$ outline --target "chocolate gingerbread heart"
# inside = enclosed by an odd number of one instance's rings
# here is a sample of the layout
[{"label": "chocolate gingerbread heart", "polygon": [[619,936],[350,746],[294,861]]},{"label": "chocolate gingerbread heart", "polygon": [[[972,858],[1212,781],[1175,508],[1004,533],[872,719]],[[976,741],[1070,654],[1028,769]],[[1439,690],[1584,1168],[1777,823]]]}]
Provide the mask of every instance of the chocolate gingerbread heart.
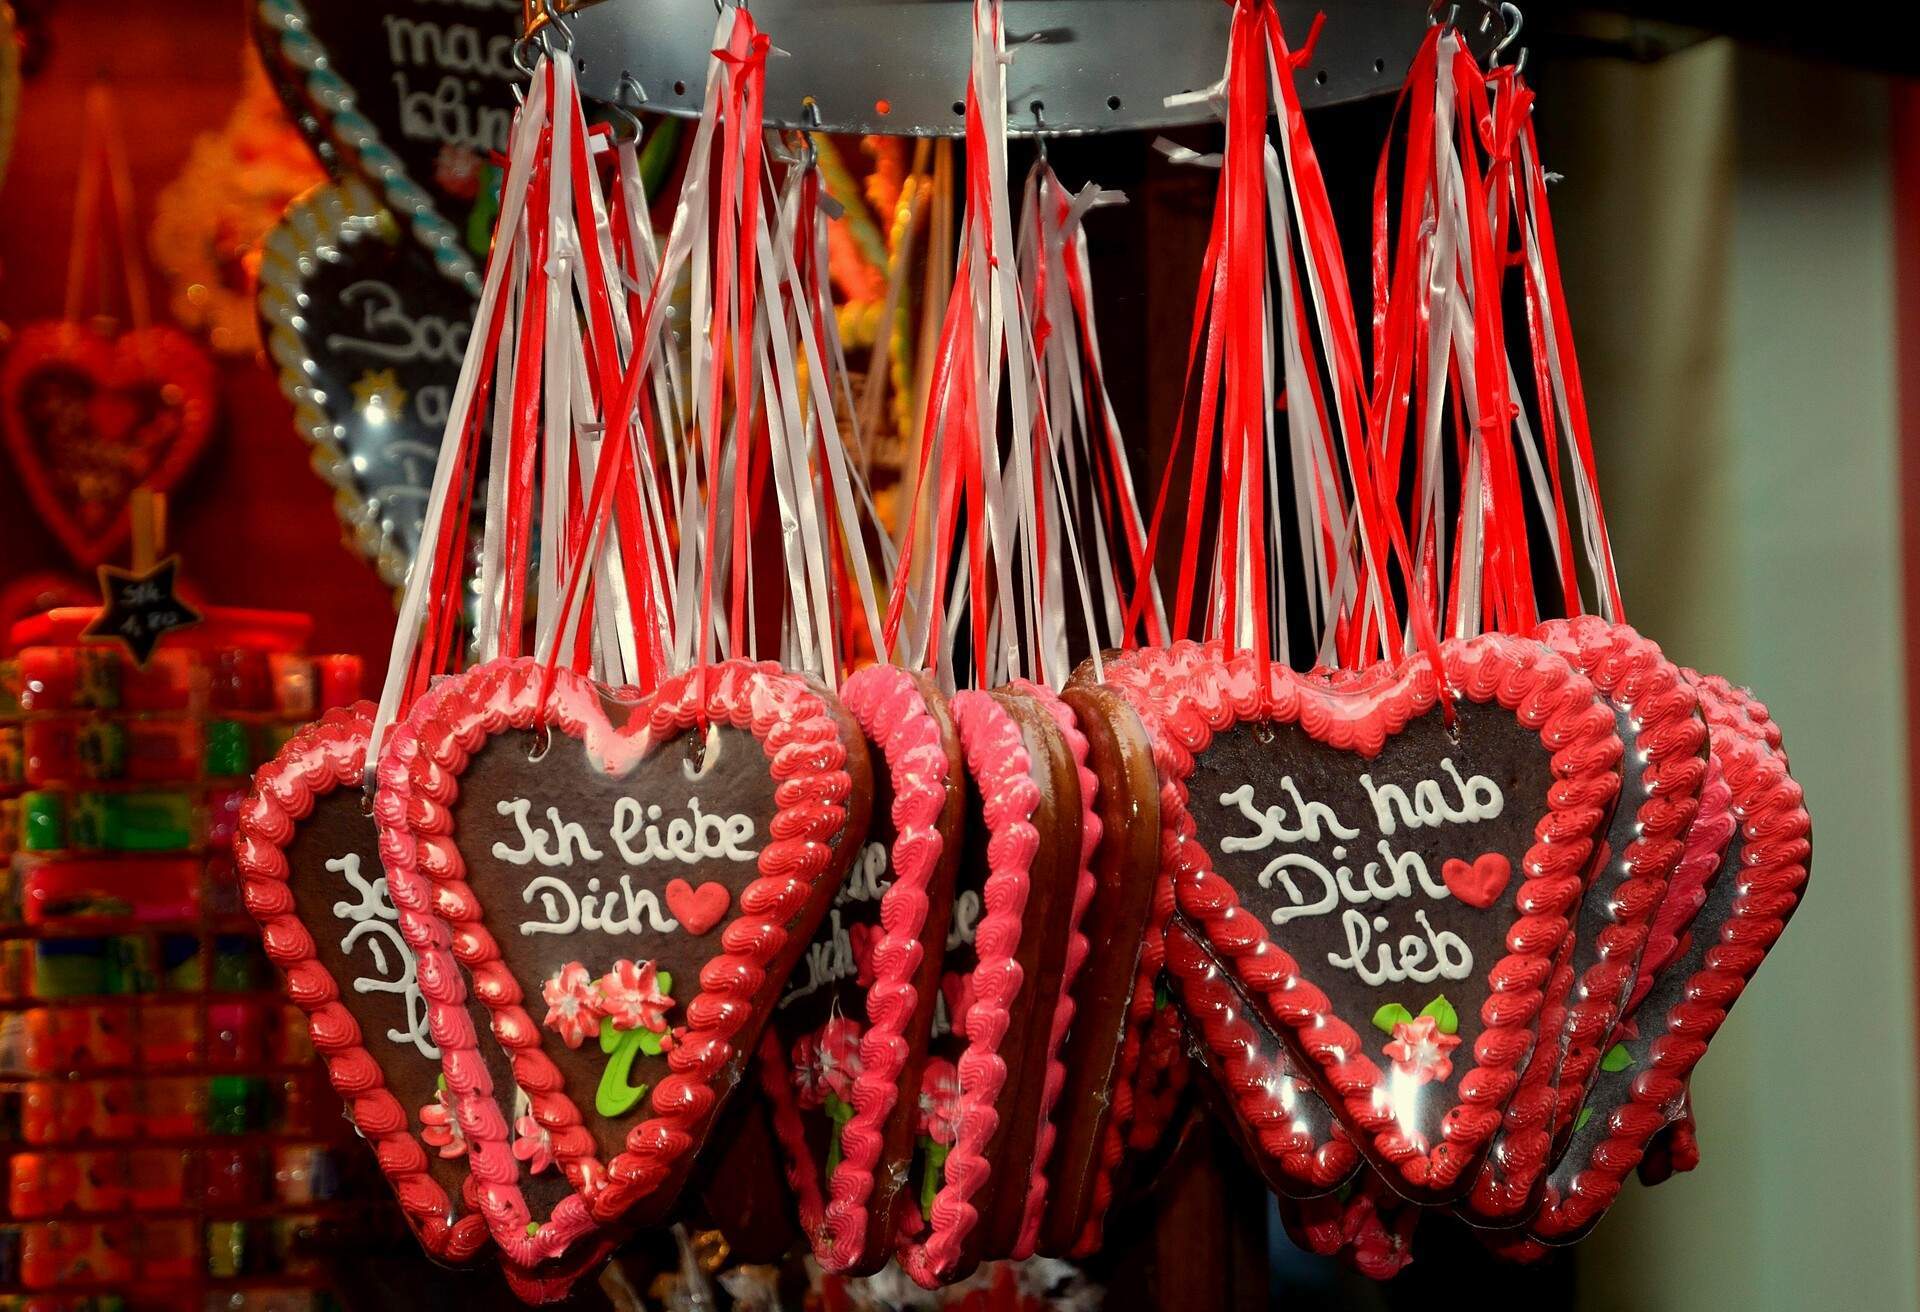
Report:
[{"label": "chocolate gingerbread heart", "polygon": [[1158,873],[1158,785],[1149,742],[1137,715],[1115,691],[1096,685],[1071,684],[1061,696],[1088,743],[1088,765],[1097,782],[1099,838],[1090,869],[1097,885],[1079,931],[1093,951],[1072,988],[1073,1015],[1062,1056],[1066,1079],[1053,1118],[1058,1134],[1037,1246],[1042,1253],[1062,1257],[1096,1250],[1133,1113],[1133,1085],[1153,996],[1152,980],[1139,980],[1138,967]]},{"label": "chocolate gingerbread heart", "polygon": [[701,1229],[717,1231],[724,1239],[732,1263],[778,1263],[799,1246],[804,1236],[794,1217],[793,1199],[786,1186],[787,1166],[767,1098],[750,1085],[728,1103],[686,1188],[688,1222]]},{"label": "chocolate gingerbread heart", "polygon": [[[282,393],[293,407],[295,426],[313,447],[314,467],[335,491],[335,507],[352,543],[394,587],[403,583],[420,540],[429,491],[476,304],[475,296],[437,272],[431,258],[403,234],[364,184],[351,180],[318,188],[294,203],[267,237],[261,250],[258,301],[262,325]],[[472,494],[472,504],[485,505],[483,476]]]},{"label": "chocolate gingerbread heart", "polygon": [[266,953],[281,968],[289,997],[306,1013],[313,1042],[360,1135],[371,1144],[411,1226],[428,1252],[447,1262],[468,1260],[488,1244],[485,1221],[464,1204],[464,1140],[441,1074],[440,1053],[428,1029],[426,1005],[380,867],[377,831],[361,786],[374,706],[364,703],[331,713],[292,738],[258,774],[239,822],[235,854],[247,907],[260,924]]},{"label": "chocolate gingerbread heart", "polygon": [[107,337],[75,322],[31,323],[20,329],[0,368],[0,424],[26,492],[47,525],[78,564],[91,569],[123,544],[130,530],[128,507],[133,491],[142,485],[161,493],[173,487],[200,454],[212,429],[216,399],[213,365],[198,341],[164,324]]},{"label": "chocolate gingerbread heart", "polygon": [[965,779],[958,737],[945,700],[929,678],[889,666],[868,666],[845,680],[840,699],[867,737],[869,758],[875,762],[873,820],[862,855],[782,995],[762,1042],[760,1070],[804,1228],[819,1263],[828,1271],[867,1275],[893,1256],[921,1111],[919,1093],[944,956],[961,841]]},{"label": "chocolate gingerbread heart", "polygon": [[1651,925],[1696,814],[1708,766],[1707,733],[1694,692],[1657,646],[1628,627],[1589,616],[1546,623],[1537,635],[1588,677],[1614,712],[1615,728],[1625,748],[1622,793],[1607,826],[1569,943],[1549,982],[1541,1032],[1557,1038],[1537,1044],[1473,1190],[1460,1209],[1470,1221],[1496,1225],[1519,1225],[1537,1206],[1551,1156],[1558,1107],[1567,1125],[1583,1102],[1610,1034],[1634,984]]},{"label": "chocolate gingerbread heart", "polygon": [[1811,859],[1810,823],[1799,787],[1789,774],[1776,727],[1751,697],[1721,681],[1683,672],[1695,686],[1708,727],[1713,754],[1728,787],[1736,824],[1705,897],[1673,960],[1656,973],[1644,998],[1616,1028],[1593,1087],[1574,1121],[1571,1141],[1548,1179],[1545,1200],[1526,1228],[1531,1239],[1550,1244],[1574,1243],[1596,1225],[1655,1135],[1684,1115],[1688,1078],[1741,993],[1769,952],[1803,897]]},{"label": "chocolate gingerbread heart", "polygon": [[278,89],[299,89],[289,106],[304,131],[315,123],[324,136],[313,141],[317,149],[331,150],[380,191],[380,204],[402,220],[442,273],[477,296],[481,288],[476,259],[487,251],[496,203],[493,157],[506,155],[517,91],[528,78],[513,57],[523,15],[517,3],[450,7],[427,0],[258,0],[253,9],[254,36]]},{"label": "chocolate gingerbread heart", "polygon": [[905,1218],[899,1263],[914,1280],[929,1288],[965,1275],[983,1259],[1010,1253],[1026,1222],[1056,1013],[1082,856],[1077,771],[1056,722],[1029,694],[1003,689],[957,693],[951,702],[969,782],[963,856],[956,875],[953,911],[921,1090],[925,1130],[910,1179],[920,1206]]},{"label": "chocolate gingerbread heart", "polygon": [[[1070,892],[1063,962],[1057,979],[1043,973],[1039,998],[1053,997],[1051,1019],[1045,1043],[1045,1072],[1038,1110],[1039,1122],[1018,1236],[1008,1256],[1023,1261],[1035,1251],[1050,1189],[1054,1147],[1060,1131],[1056,1123],[1068,1077],[1066,1041],[1078,1021],[1076,990],[1091,950],[1084,923],[1095,898],[1098,881],[1092,868],[1105,831],[1100,809],[1100,776],[1091,765],[1091,745],[1073,710],[1051,688],[1026,680],[1015,680],[1011,689],[1025,696],[1051,719],[1072,759],[1079,839],[1078,855],[1065,857],[1060,880]],[[1068,1103],[1065,1110],[1070,1116],[1079,1112],[1082,1104]]]},{"label": "chocolate gingerbread heart", "polygon": [[[1543,988],[1568,932],[1597,829],[1618,791],[1621,743],[1590,682],[1542,645],[1495,636],[1442,644],[1442,671],[1454,699],[1444,708],[1425,656],[1332,683],[1209,646],[1139,651],[1126,659],[1145,668],[1115,685],[1157,719],[1156,752],[1170,755],[1162,776],[1163,857],[1182,912],[1310,1067],[1357,1145],[1400,1192],[1428,1203],[1446,1202],[1466,1192],[1536,1041]],[[1499,852],[1522,877],[1496,907],[1479,911],[1455,900],[1438,874],[1447,858],[1473,859]]]},{"label": "chocolate gingerbread heart", "polygon": [[[588,1237],[659,1221],[673,1205],[717,1114],[739,1082],[775,999],[845,875],[865,828],[871,785],[859,730],[824,690],[775,666],[732,660],[671,678],[649,697],[622,706],[580,676],[561,673],[543,704],[541,666],[507,658],[439,682],[416,706],[382,761],[377,809],[385,863],[460,1110],[494,1239],[522,1266],[557,1259]],[[504,1090],[484,1067],[471,1026],[462,1026],[462,966],[511,1057],[511,1081],[528,1106],[509,1121]],[[731,908],[724,923],[695,936],[668,912],[663,887],[673,877],[725,885]],[[560,1179],[565,1194],[533,1215],[524,1184]]]},{"label": "chocolate gingerbread heart", "polygon": [[1279,1036],[1262,1021],[1257,1008],[1190,926],[1176,915],[1166,935],[1168,983],[1189,1027],[1189,1052],[1204,1066],[1219,1097],[1219,1114],[1250,1161],[1277,1195],[1309,1199],[1336,1191],[1360,1169],[1360,1155],[1333,1112]]}]

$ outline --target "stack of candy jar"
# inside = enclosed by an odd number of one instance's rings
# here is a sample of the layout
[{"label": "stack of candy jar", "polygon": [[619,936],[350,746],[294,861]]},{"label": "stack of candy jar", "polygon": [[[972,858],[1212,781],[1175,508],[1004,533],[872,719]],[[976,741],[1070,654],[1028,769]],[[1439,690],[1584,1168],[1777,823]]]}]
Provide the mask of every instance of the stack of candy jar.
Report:
[{"label": "stack of candy jar", "polygon": [[302,724],[360,692],[359,657],[301,655],[291,637],[307,627],[303,616],[252,616],[243,624],[216,609],[205,628],[173,634],[140,666],[116,644],[79,640],[86,616],[59,611],[21,623],[0,662],[0,1068],[0,1305],[66,1310],[140,1288],[148,1307],[200,1308],[209,1294],[307,1300],[311,1271],[302,1238],[333,1203],[343,1145],[337,1102],[318,1071],[300,1013],[282,1002],[239,897],[231,848],[250,773]]}]

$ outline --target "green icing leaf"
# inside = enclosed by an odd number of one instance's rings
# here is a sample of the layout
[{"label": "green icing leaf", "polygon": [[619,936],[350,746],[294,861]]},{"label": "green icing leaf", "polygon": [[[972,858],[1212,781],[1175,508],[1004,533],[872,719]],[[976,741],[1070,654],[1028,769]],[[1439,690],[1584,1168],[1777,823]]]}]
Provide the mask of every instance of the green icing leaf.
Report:
[{"label": "green icing leaf", "polygon": [[1434,1019],[1438,1030],[1443,1033],[1454,1034],[1458,1029],[1458,1017],[1455,1009],[1443,993],[1428,1002],[1420,1014]]},{"label": "green icing leaf", "polygon": [[921,1188],[921,1211],[923,1216],[930,1216],[936,1196],[944,1184],[944,1164],[950,1151],[950,1146],[937,1143],[926,1136],[921,1136],[921,1142],[926,1147],[927,1160]]},{"label": "green icing leaf", "polygon": [[648,1055],[657,1056],[663,1052],[662,1043],[665,1034],[643,1029],[636,1032],[640,1035],[638,1042],[641,1051]]},{"label": "green icing leaf", "polygon": [[1388,1003],[1378,1009],[1372,1019],[1372,1024],[1383,1032],[1391,1035],[1396,1025],[1411,1021],[1413,1017],[1404,1006],[1398,1003]]},{"label": "green icing leaf", "polygon": [[1154,990],[1153,1008],[1156,1013],[1164,1009],[1169,1004],[1170,998],[1164,980],[1156,979]]},{"label": "green icing leaf", "polygon": [[1590,1105],[1582,1108],[1576,1120],[1573,1130],[1577,1133],[1584,1128],[1593,1115],[1593,1109]]},{"label": "green icing leaf", "polygon": [[[642,1036],[652,1031],[613,1031],[611,1026],[603,1026],[601,1037],[603,1050],[609,1054],[609,1061],[596,1090],[595,1109],[601,1116],[618,1117],[632,1109],[647,1092],[647,1084],[633,1085],[629,1081],[632,1065],[641,1048]],[[611,1045],[606,1036],[615,1034]]]},{"label": "green icing leaf", "polygon": [[1634,1058],[1624,1043],[1615,1045],[1605,1054],[1600,1063],[1600,1069],[1610,1073],[1618,1073],[1631,1067],[1634,1063]]}]

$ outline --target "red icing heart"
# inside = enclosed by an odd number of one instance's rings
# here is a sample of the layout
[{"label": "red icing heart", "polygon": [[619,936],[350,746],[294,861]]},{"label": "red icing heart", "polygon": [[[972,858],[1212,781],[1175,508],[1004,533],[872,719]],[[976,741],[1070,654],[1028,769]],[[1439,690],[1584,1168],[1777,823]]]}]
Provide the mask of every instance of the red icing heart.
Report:
[{"label": "red icing heart", "polygon": [[1472,907],[1484,910],[1493,906],[1507,886],[1511,877],[1511,864],[1503,854],[1488,851],[1470,863],[1457,858],[1445,860],[1442,870],[1442,881],[1455,898]]},{"label": "red icing heart", "polygon": [[158,325],[108,339],[74,322],[32,323],[21,330],[0,371],[0,425],[25,488],[43,519],[77,562],[89,568],[111,556],[129,534],[128,502],[134,489],[143,485],[163,493],[174,486],[199,454],[211,432],[215,407],[215,374],[201,345],[177,329]]},{"label": "red icing heart", "polygon": [[696,936],[704,935],[720,922],[730,904],[730,895],[726,887],[716,881],[705,882],[696,890],[686,880],[675,878],[666,885],[664,897],[670,912],[688,934]]}]

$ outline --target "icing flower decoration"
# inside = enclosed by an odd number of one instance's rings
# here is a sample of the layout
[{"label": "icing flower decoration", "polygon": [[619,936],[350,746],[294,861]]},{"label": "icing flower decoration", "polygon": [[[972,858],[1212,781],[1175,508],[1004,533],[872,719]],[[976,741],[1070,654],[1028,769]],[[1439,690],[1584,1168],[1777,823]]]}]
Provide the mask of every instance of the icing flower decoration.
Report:
[{"label": "icing flower decoration", "polygon": [[824,1102],[827,1092],[823,1071],[819,1060],[820,1052],[817,1034],[808,1034],[795,1042],[790,1055],[790,1070],[797,1100],[801,1108],[810,1110],[819,1108]]},{"label": "icing flower decoration", "polygon": [[1412,1262],[1411,1239],[1419,1217],[1417,1208],[1406,1206],[1397,1208],[1390,1228],[1381,1218],[1372,1197],[1362,1194],[1351,1201],[1342,1220],[1342,1238],[1351,1259],[1361,1273],[1376,1281],[1390,1280]]},{"label": "icing flower decoration", "polygon": [[975,993],[972,972],[964,973],[947,973],[942,976],[940,986],[947,1010],[949,1028],[954,1035],[967,1038],[966,1019],[974,1001]]},{"label": "icing flower decoration", "polygon": [[925,1065],[919,1099],[919,1119],[918,1132],[930,1138],[935,1144],[950,1146],[956,1141],[960,1114],[961,1085],[956,1065],[944,1059],[930,1058]]},{"label": "icing flower decoration", "polygon": [[642,1028],[663,1034],[667,1031],[666,1013],[672,1004],[671,998],[660,987],[656,967],[652,961],[637,963],[622,958],[599,982],[598,1010],[616,1029],[624,1031]]},{"label": "icing flower decoration", "polygon": [[599,1002],[586,968],[578,962],[570,962],[548,979],[543,986],[543,996],[548,1008],[543,1024],[561,1036],[570,1048],[577,1048],[585,1037],[598,1035],[600,1031]]},{"label": "icing flower decoration", "polygon": [[863,988],[870,987],[875,981],[874,957],[883,932],[880,926],[867,924],[855,924],[847,931],[852,955],[856,968],[856,984]]},{"label": "icing flower decoration", "polygon": [[609,1058],[596,1091],[595,1106],[600,1115],[615,1118],[631,1110],[646,1093],[647,1083],[632,1083],[633,1066],[642,1056],[658,1056],[675,1044],[664,1015],[670,1006],[673,981],[670,972],[656,970],[652,962],[638,964],[622,959],[597,984],[592,1004],[598,1015],[609,1021],[597,1029],[601,1051]]},{"label": "icing flower decoration", "polygon": [[520,1116],[515,1123],[515,1141],[513,1145],[513,1153],[516,1159],[527,1164],[531,1173],[538,1174],[549,1168],[553,1162],[551,1133],[530,1114]]},{"label": "icing flower decoration", "polygon": [[1433,1015],[1422,1015],[1394,1024],[1392,1041],[1384,1045],[1385,1054],[1393,1059],[1396,1072],[1411,1077],[1420,1085],[1436,1080],[1444,1080],[1452,1074],[1452,1063],[1448,1053],[1460,1043],[1459,1035],[1441,1032]]},{"label": "icing flower decoration", "polygon": [[434,162],[434,179],[436,184],[458,199],[472,200],[479,192],[482,158],[472,147],[451,143],[443,144]]},{"label": "icing flower decoration", "polygon": [[823,1082],[828,1092],[844,1103],[851,1104],[853,1088],[863,1071],[860,1051],[861,1029],[857,1022],[840,1016],[827,1022],[820,1031],[817,1061]]},{"label": "icing flower decoration", "polygon": [[435,1101],[420,1108],[421,1140],[429,1146],[436,1148],[441,1158],[452,1159],[464,1156],[467,1150],[464,1134],[455,1115],[444,1077],[440,1077]]}]

